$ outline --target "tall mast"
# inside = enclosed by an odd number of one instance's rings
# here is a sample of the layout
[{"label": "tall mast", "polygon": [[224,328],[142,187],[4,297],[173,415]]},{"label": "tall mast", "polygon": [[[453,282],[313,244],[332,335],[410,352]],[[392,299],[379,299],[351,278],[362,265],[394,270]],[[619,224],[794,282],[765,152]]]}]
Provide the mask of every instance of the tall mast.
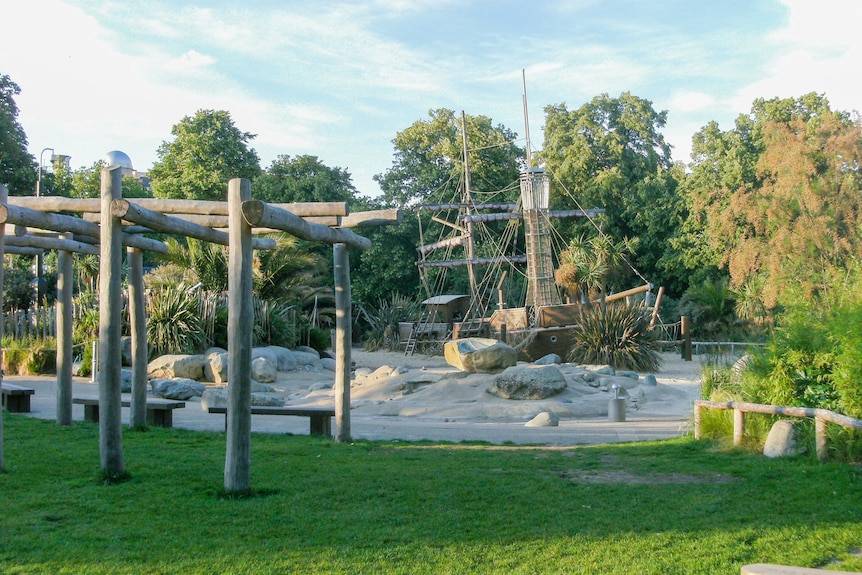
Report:
[{"label": "tall mast", "polygon": [[[478,308],[478,291],[473,262],[475,258],[474,237],[474,223],[468,218],[466,229],[466,258],[469,263],[467,264],[470,289],[471,301],[471,312],[475,312]],[[466,214],[471,216],[474,212],[473,201],[471,189],[470,171],[469,164],[469,155],[465,112],[462,110],[461,118],[462,130],[464,173],[465,180],[464,185],[464,202],[466,205]],[[472,305],[475,302],[476,306]]]},{"label": "tall mast", "polygon": [[530,132],[528,115],[527,96],[526,90],[525,69],[522,69],[523,98],[523,110],[525,125],[526,147],[526,161],[528,170],[532,168],[531,149]]}]

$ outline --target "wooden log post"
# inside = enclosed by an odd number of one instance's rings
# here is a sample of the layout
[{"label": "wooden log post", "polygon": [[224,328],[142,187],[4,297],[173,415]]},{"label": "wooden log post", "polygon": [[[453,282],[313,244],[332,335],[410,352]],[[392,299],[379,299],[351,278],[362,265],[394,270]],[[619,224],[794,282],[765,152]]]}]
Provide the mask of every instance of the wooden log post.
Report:
[{"label": "wooden log post", "polygon": [[232,179],[228,186],[229,248],[228,293],[228,401],[226,420],[227,441],[224,480],[225,490],[230,493],[248,493],[250,489],[251,447],[251,369],[252,334],[254,321],[253,296],[253,259],[251,227],[242,215],[242,203],[251,199],[251,183],[245,179]]},{"label": "wooden log post", "polygon": [[132,372],[132,389],[130,423],[133,428],[142,428],[147,426],[146,408],[148,377],[147,371],[148,349],[143,274],[143,253],[140,249],[129,247],[127,251],[128,282],[129,288],[129,310],[131,333]]},{"label": "wooden log post", "polygon": [[682,315],[680,325],[680,335],[682,339],[681,352],[681,358],[685,361],[692,361],[692,342],[690,322],[690,318]]},{"label": "wooden log post", "polygon": [[[4,274],[4,267],[2,263],[4,259],[5,251],[5,226],[0,226],[0,257],[0,314],[2,314],[3,304]],[[5,469],[4,449],[3,438],[3,409],[0,407],[0,472]],[[8,190],[5,184],[0,183],[0,203],[5,204],[8,199]],[[4,336],[5,317],[0,323],[0,340]],[[3,349],[0,345],[0,365],[2,365],[3,359]],[[2,383],[3,377],[2,372],[0,372],[0,393],[2,393]]]},{"label": "wooden log post", "polygon": [[[57,425],[68,426],[72,425],[72,373],[73,351],[73,319],[72,308],[74,279],[73,274],[73,253],[62,249],[58,254],[57,313],[57,345],[56,362],[57,384],[56,409]],[[72,242],[73,238],[71,233],[63,234],[63,239]]]},{"label": "wooden log post", "polygon": [[352,325],[351,310],[351,292],[348,250],[345,243],[334,243],[333,249],[336,319],[335,349],[336,359],[335,382],[334,388],[335,398],[335,415],[336,429],[335,438],[336,442],[347,443],[351,442],[350,409],[350,381],[351,359],[351,329]]},{"label": "wooden log post", "polygon": [[815,416],[815,437],[816,453],[819,460],[824,461],[828,459],[828,447],[827,420],[823,417],[819,416]]},{"label": "wooden log post", "polygon": [[694,436],[696,440],[700,440],[702,435],[701,427],[702,417],[702,411],[703,407],[697,402],[695,402],[693,415],[694,419]]},{"label": "wooden log post", "polygon": [[122,311],[123,307],[121,282],[122,264],[122,234],[120,220],[111,214],[111,202],[122,196],[122,173],[119,166],[101,170],[101,216],[99,298],[99,332],[100,352],[99,387],[100,415],[99,423],[100,439],[100,455],[102,471],[108,480],[117,480],[125,475],[122,444],[121,394],[121,376],[122,366],[121,345]]},{"label": "wooden log post", "polygon": [[744,434],[745,413],[742,408],[737,407],[733,409],[733,443],[736,447],[742,445]]}]

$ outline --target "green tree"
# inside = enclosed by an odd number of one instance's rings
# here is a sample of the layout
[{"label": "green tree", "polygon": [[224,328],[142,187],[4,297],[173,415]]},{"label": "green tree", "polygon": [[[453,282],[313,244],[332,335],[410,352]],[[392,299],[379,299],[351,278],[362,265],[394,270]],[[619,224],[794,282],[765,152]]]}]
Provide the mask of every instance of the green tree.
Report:
[{"label": "green tree", "polygon": [[[626,92],[615,99],[604,93],[572,112],[563,104],[547,106],[544,148],[540,155],[550,172],[559,180],[561,191],[552,201],[552,207],[562,209],[599,207],[606,210],[600,221],[604,233],[614,238],[629,238],[638,242],[639,254],[632,262],[633,266],[653,282],[663,283],[673,290],[679,281],[673,274],[674,262],[660,259],[666,252],[667,240],[684,220],[685,207],[678,190],[678,184],[683,175],[682,167],[672,164],[670,148],[661,132],[666,123],[667,111],[655,112],[651,102]],[[586,232],[586,225],[582,221],[563,225],[569,228],[564,235],[576,236]]]},{"label": "green tree", "polygon": [[[64,185],[65,193],[61,194],[74,198],[99,198],[101,191],[101,171],[105,164],[103,160],[98,160],[90,168],[82,167],[72,172],[70,177],[64,177],[70,181]],[[122,178],[122,196],[128,198],[141,198],[152,197],[152,191],[144,187],[138,179],[127,175]]]},{"label": "green tree", "polygon": [[342,168],[332,168],[325,165],[314,155],[302,155],[292,158],[288,155],[279,155],[265,171],[254,182],[253,191],[254,198],[272,203],[311,202],[350,202],[354,200],[357,192],[351,181],[351,174]]},{"label": "green tree", "polygon": [[[392,167],[384,173],[373,176],[383,191],[383,200],[390,206],[404,206],[419,203],[448,202],[457,199],[464,172],[461,118],[449,109],[429,110],[429,120],[419,120],[403,131],[398,133],[393,141],[395,153]],[[519,163],[524,153],[514,142],[516,134],[501,124],[494,126],[490,117],[465,115],[472,188],[480,193],[491,193],[509,189],[508,200],[518,195],[517,187],[511,185],[518,180]]]},{"label": "green tree", "polygon": [[687,226],[689,237],[702,233],[704,240],[687,242],[688,263],[709,262],[730,276],[732,288],[740,288],[753,276],[762,276],[762,296],[767,307],[775,307],[789,284],[798,285],[805,293],[813,294],[825,287],[834,269],[842,269],[850,260],[862,257],[862,174],[858,171],[862,157],[862,123],[848,114],[831,110],[827,98],[813,93],[796,99],[755,100],[750,116],[740,116],[733,131],[721,134],[714,125],[707,126],[694,139],[700,153],[692,167],[691,181],[685,185],[691,196],[690,221]]},{"label": "green tree", "polygon": [[14,97],[20,94],[20,87],[7,75],[0,74],[0,183],[7,185],[10,195],[31,195],[35,188],[37,166],[34,157],[27,152],[28,141],[25,133],[18,121],[18,109]]},{"label": "green tree", "polygon": [[260,173],[259,158],[255,150],[247,145],[256,135],[240,131],[234,124],[227,111],[199,110],[193,117],[187,116],[172,128],[173,141],[162,143],[157,152],[159,158],[150,171],[153,193],[156,197],[180,199],[222,200],[226,198],[228,180],[235,178],[246,178],[253,181]]}]

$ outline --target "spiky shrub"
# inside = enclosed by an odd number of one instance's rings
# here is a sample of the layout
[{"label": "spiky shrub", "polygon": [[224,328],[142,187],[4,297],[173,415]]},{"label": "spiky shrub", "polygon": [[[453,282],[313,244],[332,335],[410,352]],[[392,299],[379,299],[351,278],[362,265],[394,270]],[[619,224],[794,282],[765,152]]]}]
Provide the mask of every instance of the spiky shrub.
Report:
[{"label": "spiky shrub", "polygon": [[298,332],[296,324],[295,313],[293,307],[280,303],[262,299],[255,297],[253,301],[255,321],[254,326],[254,343],[259,346],[274,345],[285,347],[294,347],[298,342]]},{"label": "spiky shrub", "polygon": [[617,302],[607,306],[592,306],[584,309],[579,325],[574,331],[574,343],[567,358],[572,362],[586,364],[609,364],[616,368],[644,372],[655,371],[661,366],[661,357],[657,350],[657,331],[649,329],[650,319],[650,311],[639,305]]},{"label": "spiky shrub", "polygon": [[164,286],[152,291],[147,302],[147,334],[151,357],[167,354],[190,354],[199,352],[205,346],[205,334],[200,309],[199,295],[186,284],[182,283],[175,286]]},{"label": "spiky shrub", "polygon": [[371,311],[369,315],[370,324],[369,329],[365,336],[365,347],[370,351],[381,349],[392,351],[398,350],[399,340],[399,322],[414,321],[418,318],[421,312],[421,306],[417,301],[399,294],[395,294],[388,300],[380,300],[376,309]]}]

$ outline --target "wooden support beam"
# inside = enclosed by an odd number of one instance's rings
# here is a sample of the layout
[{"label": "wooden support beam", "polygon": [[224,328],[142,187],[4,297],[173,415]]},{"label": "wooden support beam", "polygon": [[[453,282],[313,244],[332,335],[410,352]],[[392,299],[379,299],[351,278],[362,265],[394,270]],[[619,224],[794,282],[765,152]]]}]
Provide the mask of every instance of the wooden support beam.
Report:
[{"label": "wooden support beam", "polygon": [[[0,310],[3,310],[4,274],[4,266],[2,262],[5,251],[5,225],[0,231]],[[3,439],[3,410],[0,406],[0,472],[5,470],[4,448]],[[0,183],[0,203],[5,204],[8,197],[8,190],[5,184]],[[0,340],[3,336],[4,326],[4,322],[0,321]],[[2,375],[0,375],[0,393],[2,390]],[[0,350],[0,360],[2,360],[2,350]]]},{"label": "wooden support beam", "polygon": [[[228,202],[153,198],[133,198],[136,204],[146,209],[166,214],[187,214],[228,216]],[[49,212],[59,212],[63,211],[87,213],[100,213],[100,199],[92,198],[71,198],[52,196],[14,196],[9,198],[8,204]],[[275,204],[276,206],[302,217],[309,216],[345,216],[350,214],[347,202],[308,202],[306,203],[293,203]]]},{"label": "wooden support beam", "polygon": [[[57,382],[56,409],[57,425],[66,426],[72,426],[72,406],[73,386],[72,374],[73,352],[73,289],[74,279],[72,250],[60,249],[58,254],[57,307],[57,347],[56,364]],[[70,245],[74,245],[73,234],[67,233],[59,242]],[[100,249],[84,244],[80,244],[92,249],[98,254]]]},{"label": "wooden support beam", "polygon": [[354,212],[342,219],[341,224],[337,227],[346,228],[382,226],[396,224],[400,224],[404,218],[401,209],[387,209],[385,210],[372,210],[361,212]]},{"label": "wooden support beam", "polygon": [[[119,199],[112,203],[111,210],[113,216],[121,219],[139,224],[153,230],[165,233],[182,235],[221,245],[229,245],[229,234],[211,229],[177,217],[165,215],[161,213],[144,208],[126,199]],[[253,238],[252,243],[253,249],[276,249],[276,240],[269,238]]]},{"label": "wooden support beam", "polygon": [[98,377],[100,413],[99,425],[101,469],[104,475],[112,479],[121,478],[125,473],[122,443],[121,394],[121,381],[122,359],[121,355],[122,313],[123,306],[121,281],[122,275],[122,234],[120,228],[120,221],[111,214],[111,202],[122,195],[122,173],[119,167],[101,170],[101,190],[102,214],[100,243],[99,306],[99,354],[100,364]]},{"label": "wooden support beam", "polygon": [[29,247],[8,246],[4,249],[6,254],[20,255],[33,256],[44,254],[44,250],[39,248]]},{"label": "wooden support beam", "polygon": [[279,207],[257,200],[251,200],[242,203],[242,213],[247,223],[251,226],[260,226],[282,230],[302,239],[313,241],[318,241],[330,244],[343,243],[364,250],[371,248],[371,242],[366,238],[357,235],[348,229],[332,229],[326,226],[308,223],[300,217]]},{"label": "wooden support beam", "polygon": [[228,405],[226,419],[226,454],[224,476],[224,489],[230,493],[248,493],[250,489],[251,440],[251,356],[253,341],[254,312],[253,307],[253,254],[251,246],[251,228],[242,215],[242,207],[251,197],[251,183],[244,179],[232,179],[228,186],[228,202],[230,206],[230,231],[228,277]]},{"label": "wooden support beam", "polygon": [[342,243],[335,243],[333,247],[334,280],[336,315],[335,350],[336,358],[334,390],[335,400],[335,420],[336,424],[335,441],[341,443],[351,443],[350,406],[350,383],[352,335],[350,268],[347,246]]},{"label": "wooden support beam", "polygon": [[148,351],[143,273],[143,252],[136,248],[127,248],[128,290],[129,319],[131,335],[132,373],[132,391],[130,421],[132,427],[147,427],[147,411],[146,407],[148,380],[147,366],[148,362]]},{"label": "wooden support beam", "polygon": [[[59,214],[54,214],[12,204],[1,204],[0,209],[0,223],[9,223],[31,227],[63,233],[71,232],[79,236],[87,236],[96,238],[100,237],[99,225],[75,217]],[[131,234],[121,234],[120,238],[123,245],[160,253],[167,253],[167,247],[163,242]]]},{"label": "wooden support beam", "polygon": [[[99,255],[100,251],[99,247],[92,244],[81,242],[71,239],[50,238],[50,237],[28,235],[26,236],[10,236],[6,238],[6,244],[10,246],[28,247],[39,248],[64,252],[77,253],[93,255]],[[70,232],[69,237],[73,236]]]}]

